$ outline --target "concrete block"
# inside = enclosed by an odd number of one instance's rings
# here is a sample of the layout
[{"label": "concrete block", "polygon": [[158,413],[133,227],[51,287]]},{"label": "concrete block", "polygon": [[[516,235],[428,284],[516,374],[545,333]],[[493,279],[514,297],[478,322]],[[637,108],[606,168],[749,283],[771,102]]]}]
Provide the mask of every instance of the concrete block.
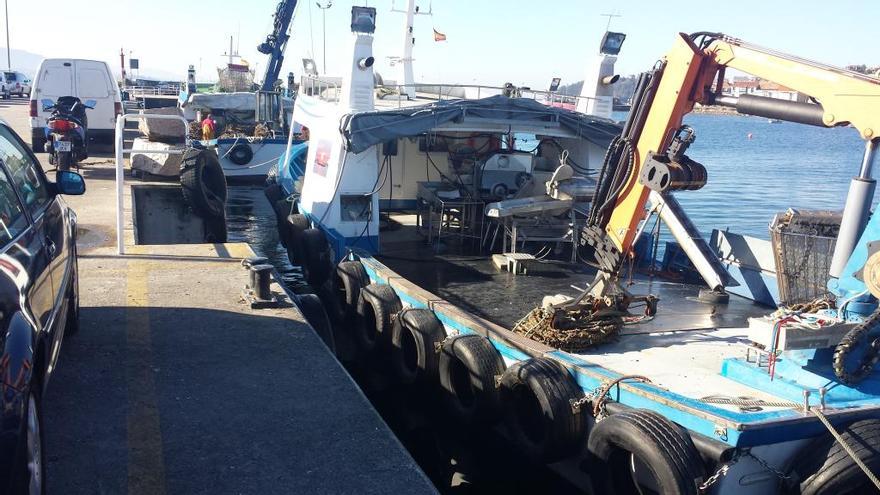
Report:
[{"label": "concrete block", "polygon": [[181,151],[185,149],[185,145],[181,144],[168,144],[160,142],[152,142],[142,138],[135,138],[133,142],[133,149],[140,150],[156,150],[158,153],[132,153],[130,160],[132,170],[140,170],[155,175],[173,177],[179,176],[180,172],[180,166],[183,158],[182,154],[173,154],[161,153],[157,151]]},{"label": "concrete block", "polygon": [[[176,120],[158,119],[147,119],[140,119],[138,125],[139,131],[151,141],[177,144],[185,142],[185,138],[188,128],[181,122]],[[142,112],[147,115],[174,115],[181,116],[182,112],[175,107],[159,108],[147,109]]]}]

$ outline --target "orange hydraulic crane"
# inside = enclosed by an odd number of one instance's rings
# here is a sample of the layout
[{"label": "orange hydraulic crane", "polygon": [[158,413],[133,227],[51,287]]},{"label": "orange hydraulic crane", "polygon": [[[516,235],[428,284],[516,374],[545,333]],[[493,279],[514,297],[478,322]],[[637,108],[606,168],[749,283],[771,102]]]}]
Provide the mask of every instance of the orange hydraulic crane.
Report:
[{"label": "orange hydraulic crane", "polygon": [[[875,183],[870,173],[880,136],[880,79],[761,48],[719,33],[700,32],[690,35],[679,33],[672,48],[653,70],[641,75],[634,95],[632,111],[620,137],[609,148],[600,176],[588,223],[581,233],[580,244],[594,247],[596,259],[601,269],[590,289],[570,305],[578,305],[589,294],[621,309],[638,300],[646,300],[649,314],[656,310],[656,299],[651,296],[635,298],[619,287],[617,280],[625,259],[631,252],[646,214],[646,204],[652,190],[662,193],[679,190],[698,189],[707,182],[706,168],[684,155],[695,134],[681,119],[698,104],[731,107],[740,113],[824,127],[849,125],[857,129],[866,143],[865,157],[859,177],[853,178],[832,268],[832,277],[839,277],[866,224]],[[791,88],[810,97],[808,101],[797,102],[752,95],[736,97],[721,94],[726,68],[735,69]]]}]

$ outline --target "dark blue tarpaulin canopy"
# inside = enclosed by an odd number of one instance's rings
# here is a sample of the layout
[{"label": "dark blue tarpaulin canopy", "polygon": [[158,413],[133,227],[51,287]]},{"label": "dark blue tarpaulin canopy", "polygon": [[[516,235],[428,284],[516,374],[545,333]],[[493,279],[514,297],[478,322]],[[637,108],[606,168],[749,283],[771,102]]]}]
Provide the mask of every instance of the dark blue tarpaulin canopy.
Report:
[{"label": "dark blue tarpaulin canopy", "polygon": [[613,121],[543,104],[534,100],[525,98],[514,98],[498,95],[476,100],[448,100],[390,111],[378,111],[350,114],[342,118],[341,128],[346,140],[346,146],[349,151],[359,153],[377,144],[399,138],[419,135],[448,122],[461,122],[468,118],[477,118],[497,120],[515,120],[525,124],[556,123],[575,134],[599,146],[607,147],[615,136],[620,135],[621,127]]}]

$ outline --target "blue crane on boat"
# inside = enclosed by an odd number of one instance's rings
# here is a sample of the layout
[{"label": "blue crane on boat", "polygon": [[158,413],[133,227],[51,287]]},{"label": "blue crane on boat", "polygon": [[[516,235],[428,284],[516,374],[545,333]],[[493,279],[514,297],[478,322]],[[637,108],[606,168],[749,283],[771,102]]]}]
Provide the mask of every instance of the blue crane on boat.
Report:
[{"label": "blue crane on boat", "polygon": [[288,41],[290,37],[288,31],[297,4],[297,0],[282,0],[278,4],[274,17],[273,31],[267,36],[266,40],[257,47],[259,52],[271,56],[266,68],[261,88],[262,91],[272,91],[279,77],[284,57],[284,52]]}]

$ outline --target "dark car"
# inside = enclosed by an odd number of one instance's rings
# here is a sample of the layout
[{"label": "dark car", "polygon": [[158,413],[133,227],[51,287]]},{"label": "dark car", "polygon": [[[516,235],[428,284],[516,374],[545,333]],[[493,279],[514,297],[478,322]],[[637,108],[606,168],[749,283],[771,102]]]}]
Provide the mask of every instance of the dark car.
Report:
[{"label": "dark car", "polygon": [[41,399],[56,363],[64,333],[73,334],[78,328],[79,301],[75,239],[77,218],[59,194],[83,194],[86,188],[83,178],[74,172],[58,171],[54,183],[49,181],[28,146],[4,123],[0,122],[0,327],[0,466],[0,492],[42,494],[44,482],[41,430]]}]

